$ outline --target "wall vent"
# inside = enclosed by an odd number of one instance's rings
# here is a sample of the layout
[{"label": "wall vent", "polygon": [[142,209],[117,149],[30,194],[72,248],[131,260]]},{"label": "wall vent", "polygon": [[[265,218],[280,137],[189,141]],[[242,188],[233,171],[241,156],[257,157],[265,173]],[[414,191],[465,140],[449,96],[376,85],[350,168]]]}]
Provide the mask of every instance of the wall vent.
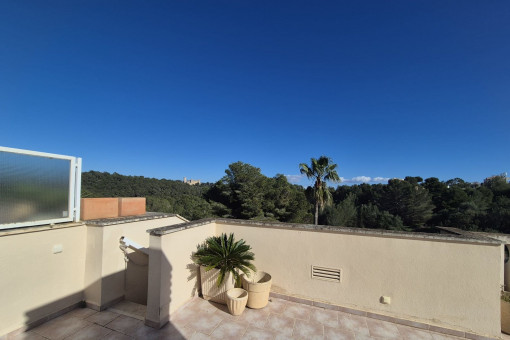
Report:
[{"label": "wall vent", "polygon": [[311,274],[313,279],[317,279],[329,281],[334,282],[341,282],[341,270],[339,269],[329,268],[317,266],[312,265],[312,272]]}]

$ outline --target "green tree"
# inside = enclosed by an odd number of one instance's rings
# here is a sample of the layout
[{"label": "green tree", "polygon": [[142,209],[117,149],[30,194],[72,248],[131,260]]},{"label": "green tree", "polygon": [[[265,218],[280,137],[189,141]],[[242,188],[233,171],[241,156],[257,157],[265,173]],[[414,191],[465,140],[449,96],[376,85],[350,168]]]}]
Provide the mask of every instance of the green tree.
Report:
[{"label": "green tree", "polygon": [[421,226],[431,218],[434,207],[426,189],[423,187],[412,182],[396,179],[391,179],[385,188],[385,192],[382,198],[381,203],[382,208],[393,215],[400,216],[405,226],[416,227]]},{"label": "green tree", "polygon": [[261,174],[261,169],[246,163],[240,162],[230,164],[228,169],[225,171],[226,175],[220,181],[229,191],[229,202],[228,206],[232,209],[232,213],[235,218],[250,219],[262,218],[264,215],[263,211],[264,195],[267,185],[267,177]]},{"label": "green tree", "polygon": [[269,219],[274,219],[283,222],[299,222],[303,223],[310,222],[307,218],[307,214],[310,208],[302,187],[290,184],[285,176],[281,174],[277,174],[274,178],[268,178],[263,204],[264,216]]},{"label": "green tree", "polygon": [[321,210],[332,201],[332,195],[327,186],[327,181],[340,182],[339,176],[336,170],[338,164],[333,164],[331,158],[322,155],[319,159],[311,158],[311,164],[310,166],[302,162],[299,166],[301,173],[306,175],[310,179],[314,179],[315,181],[313,189],[314,194],[315,212],[315,224],[318,226],[319,210]]},{"label": "green tree", "polygon": [[491,229],[506,233],[510,233],[510,198],[503,196],[497,196],[491,206],[487,218],[487,227]]},{"label": "green tree", "polygon": [[427,178],[423,184],[423,187],[428,190],[430,196],[435,207],[433,211],[433,215],[429,221],[430,225],[442,225],[442,215],[441,213],[445,208],[443,199],[448,189],[447,185],[443,182],[441,182],[437,177],[431,177]]},{"label": "green tree", "polygon": [[357,221],[357,212],[355,199],[356,199],[355,195],[351,193],[345,199],[335,206],[330,206],[325,208],[324,212],[321,216],[322,223],[328,225],[350,227],[356,227]]},{"label": "green tree", "polygon": [[500,175],[492,176],[488,178],[484,179],[483,186],[488,188],[497,196],[503,195],[509,197],[510,197],[510,184],[507,179],[506,174],[502,174]]},{"label": "green tree", "polygon": [[404,230],[403,222],[399,216],[395,216],[387,211],[383,211],[379,210],[377,206],[372,204],[364,204],[360,206],[358,214],[358,227],[363,228],[381,229],[396,230]]},{"label": "green tree", "polygon": [[310,212],[310,205],[301,186],[290,184],[284,175],[278,174],[272,179],[261,174],[260,169],[246,163],[238,162],[229,165],[225,176],[211,187],[211,189],[204,195],[209,202],[213,216],[260,220],[275,220],[283,222],[304,223],[310,223],[312,219]]}]

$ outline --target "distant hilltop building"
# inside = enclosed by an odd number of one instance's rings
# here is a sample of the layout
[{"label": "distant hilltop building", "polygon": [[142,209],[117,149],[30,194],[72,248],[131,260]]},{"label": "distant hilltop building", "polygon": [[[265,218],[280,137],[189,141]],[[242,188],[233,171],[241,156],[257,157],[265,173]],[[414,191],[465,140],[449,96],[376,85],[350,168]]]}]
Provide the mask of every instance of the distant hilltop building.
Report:
[{"label": "distant hilltop building", "polygon": [[507,172],[505,172],[498,175],[494,175],[489,177],[484,180],[484,183],[491,182],[489,181],[494,180],[500,178],[504,180],[504,181],[508,183],[510,181],[510,177],[509,179]]},{"label": "distant hilltop building", "polygon": [[183,183],[185,183],[191,185],[199,184],[201,183],[200,180],[196,180],[190,179],[188,181],[186,177],[183,178]]}]

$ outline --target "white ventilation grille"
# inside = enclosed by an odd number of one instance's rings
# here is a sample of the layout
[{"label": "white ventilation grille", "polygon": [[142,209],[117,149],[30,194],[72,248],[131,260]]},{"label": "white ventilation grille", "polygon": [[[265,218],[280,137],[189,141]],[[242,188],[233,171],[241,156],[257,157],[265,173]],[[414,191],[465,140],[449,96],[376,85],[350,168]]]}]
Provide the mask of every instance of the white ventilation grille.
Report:
[{"label": "white ventilation grille", "polygon": [[315,266],[312,265],[312,272],[311,274],[313,279],[317,279],[324,280],[332,282],[338,282],[338,284],[341,280],[341,270],[339,269],[330,268]]}]

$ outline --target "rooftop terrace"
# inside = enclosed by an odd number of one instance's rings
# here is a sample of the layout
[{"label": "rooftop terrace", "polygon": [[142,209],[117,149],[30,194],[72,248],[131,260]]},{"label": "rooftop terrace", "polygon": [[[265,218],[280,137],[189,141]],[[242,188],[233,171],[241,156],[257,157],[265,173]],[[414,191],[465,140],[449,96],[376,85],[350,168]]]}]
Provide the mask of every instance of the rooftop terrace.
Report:
[{"label": "rooftop terrace", "polygon": [[[465,232],[443,227],[439,233],[419,233],[213,218],[189,222],[176,214],[145,213],[145,198],[116,198],[86,199],[88,204],[80,205],[80,160],[71,157],[0,148],[0,152],[43,158],[46,163],[58,159],[65,185],[53,194],[62,198],[51,210],[43,211],[39,207],[48,206],[47,191],[55,191],[51,176],[35,190],[18,191],[29,183],[14,173],[16,185],[12,186],[12,204],[0,225],[0,334],[1,338],[65,339],[187,338],[320,339],[447,339],[453,336],[477,340],[501,338],[501,286],[510,284],[510,266],[505,259],[505,246],[510,240],[507,236]],[[270,306],[260,310],[247,309],[241,317],[232,317],[224,306],[201,300],[200,271],[190,256],[207,237],[234,233],[236,238],[245,240],[255,254],[255,267],[272,275]],[[335,272],[333,281],[312,273],[316,267]],[[26,166],[36,173],[41,169],[29,161]],[[91,207],[105,213],[97,215]]]},{"label": "rooftop terrace", "polygon": [[[11,334],[9,338],[26,330],[25,336],[61,337],[81,338],[98,333],[97,337],[116,338],[127,336],[164,338],[173,332],[185,338],[213,337],[232,333],[230,338],[279,338],[287,338],[364,339],[446,339],[452,336],[480,339],[500,337],[499,287],[503,279],[503,270],[501,241],[479,234],[426,234],[225,219],[220,218],[186,222],[178,216],[170,214],[147,213],[142,215],[55,225],[5,230],[0,235],[0,261],[3,272],[11,273],[0,283],[3,294],[0,318],[1,334]],[[232,232],[249,242],[256,256],[256,267],[273,275],[272,301],[267,309],[248,310],[240,317],[229,316],[225,307],[199,299],[200,288],[198,270],[189,258],[197,245],[208,236]],[[119,301],[131,301],[147,306],[145,315],[132,319],[128,316],[119,316],[112,310]],[[341,281],[336,283],[315,280],[309,276],[312,264],[341,270]],[[149,255],[130,249],[123,251],[119,247],[119,240],[123,236],[137,242]],[[78,309],[64,315],[59,315],[80,305],[83,300],[90,309]],[[382,295],[391,297],[391,304],[381,304],[380,299]],[[113,319],[95,326],[94,320]],[[75,319],[81,315],[85,316],[79,322]]]}]

